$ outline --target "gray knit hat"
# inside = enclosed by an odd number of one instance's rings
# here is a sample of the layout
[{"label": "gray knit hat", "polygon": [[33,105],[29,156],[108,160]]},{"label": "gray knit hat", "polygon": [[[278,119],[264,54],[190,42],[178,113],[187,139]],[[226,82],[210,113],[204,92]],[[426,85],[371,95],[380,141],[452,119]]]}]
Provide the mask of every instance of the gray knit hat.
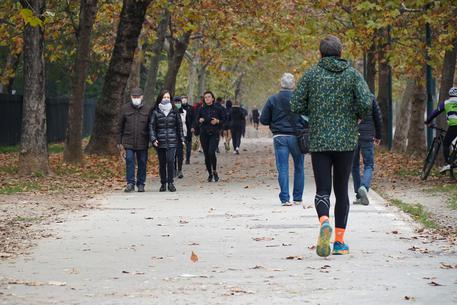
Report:
[{"label": "gray knit hat", "polygon": [[280,84],[281,82],[281,88],[284,89],[293,90],[295,87],[295,78],[293,74],[289,73],[284,73],[281,78]]},{"label": "gray knit hat", "polygon": [[143,94],[143,92],[141,88],[137,87],[135,89],[134,87],[131,91],[131,96],[142,96]]}]

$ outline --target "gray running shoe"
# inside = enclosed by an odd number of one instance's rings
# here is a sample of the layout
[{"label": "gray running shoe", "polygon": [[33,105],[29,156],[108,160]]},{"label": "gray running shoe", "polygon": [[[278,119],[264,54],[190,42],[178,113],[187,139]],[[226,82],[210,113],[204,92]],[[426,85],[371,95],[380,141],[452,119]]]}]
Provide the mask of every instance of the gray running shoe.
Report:
[{"label": "gray running shoe", "polygon": [[362,205],[369,205],[368,192],[365,186],[361,186],[358,191],[358,196],[359,194],[360,200]]}]

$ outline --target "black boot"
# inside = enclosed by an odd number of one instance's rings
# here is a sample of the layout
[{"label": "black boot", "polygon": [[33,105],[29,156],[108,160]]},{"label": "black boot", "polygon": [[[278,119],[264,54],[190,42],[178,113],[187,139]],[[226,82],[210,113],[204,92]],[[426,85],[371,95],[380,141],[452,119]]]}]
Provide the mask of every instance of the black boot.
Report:
[{"label": "black boot", "polygon": [[138,192],[145,192],[145,186],[143,185],[139,185],[137,186]]},{"label": "black boot", "polygon": [[213,172],[214,181],[217,182],[219,181],[219,177],[217,172]]},{"label": "black boot", "polygon": [[159,190],[159,192],[165,192],[166,190],[166,184],[161,184],[161,186]]},{"label": "black boot", "polygon": [[176,192],[176,189],[173,183],[169,183],[168,186],[168,190],[171,192]]},{"label": "black boot", "polygon": [[209,174],[207,181],[210,182],[212,182],[213,178],[213,175],[211,174]]}]

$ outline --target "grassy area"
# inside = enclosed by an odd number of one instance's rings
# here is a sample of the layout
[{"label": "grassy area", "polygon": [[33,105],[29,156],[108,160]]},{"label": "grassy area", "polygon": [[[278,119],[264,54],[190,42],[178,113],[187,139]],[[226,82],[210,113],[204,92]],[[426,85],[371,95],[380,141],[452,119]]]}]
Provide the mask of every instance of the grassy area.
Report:
[{"label": "grassy area", "polygon": [[[48,144],[48,150],[49,154],[63,153],[64,147],[63,143],[56,143],[54,144]],[[19,150],[19,145],[15,145],[17,146],[0,146],[0,153],[17,153]]]},{"label": "grassy area", "polygon": [[423,206],[420,204],[409,204],[397,199],[392,199],[391,203],[399,208],[404,212],[409,214],[412,218],[420,223],[425,227],[431,229],[435,229],[439,228],[438,224],[431,218],[431,214],[425,210]]},{"label": "grassy area", "polygon": [[16,181],[9,183],[6,185],[0,187],[0,194],[3,194],[8,195],[23,192],[34,191],[40,189],[40,185],[36,182],[30,181],[21,182],[23,181]]}]

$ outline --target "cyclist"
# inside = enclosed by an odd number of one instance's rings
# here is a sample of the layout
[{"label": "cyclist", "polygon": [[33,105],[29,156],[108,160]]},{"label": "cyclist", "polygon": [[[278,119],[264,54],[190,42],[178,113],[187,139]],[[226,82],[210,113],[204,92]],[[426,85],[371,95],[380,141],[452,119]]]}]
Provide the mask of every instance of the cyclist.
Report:
[{"label": "cyclist", "polygon": [[457,136],[457,87],[452,87],[449,91],[449,99],[446,100],[440,103],[430,116],[425,122],[425,124],[430,125],[433,119],[444,111],[446,112],[448,127],[443,143],[443,150],[445,165],[441,168],[440,172],[442,173],[448,170],[450,170],[452,161],[449,155],[450,150],[450,146],[454,140]]}]

